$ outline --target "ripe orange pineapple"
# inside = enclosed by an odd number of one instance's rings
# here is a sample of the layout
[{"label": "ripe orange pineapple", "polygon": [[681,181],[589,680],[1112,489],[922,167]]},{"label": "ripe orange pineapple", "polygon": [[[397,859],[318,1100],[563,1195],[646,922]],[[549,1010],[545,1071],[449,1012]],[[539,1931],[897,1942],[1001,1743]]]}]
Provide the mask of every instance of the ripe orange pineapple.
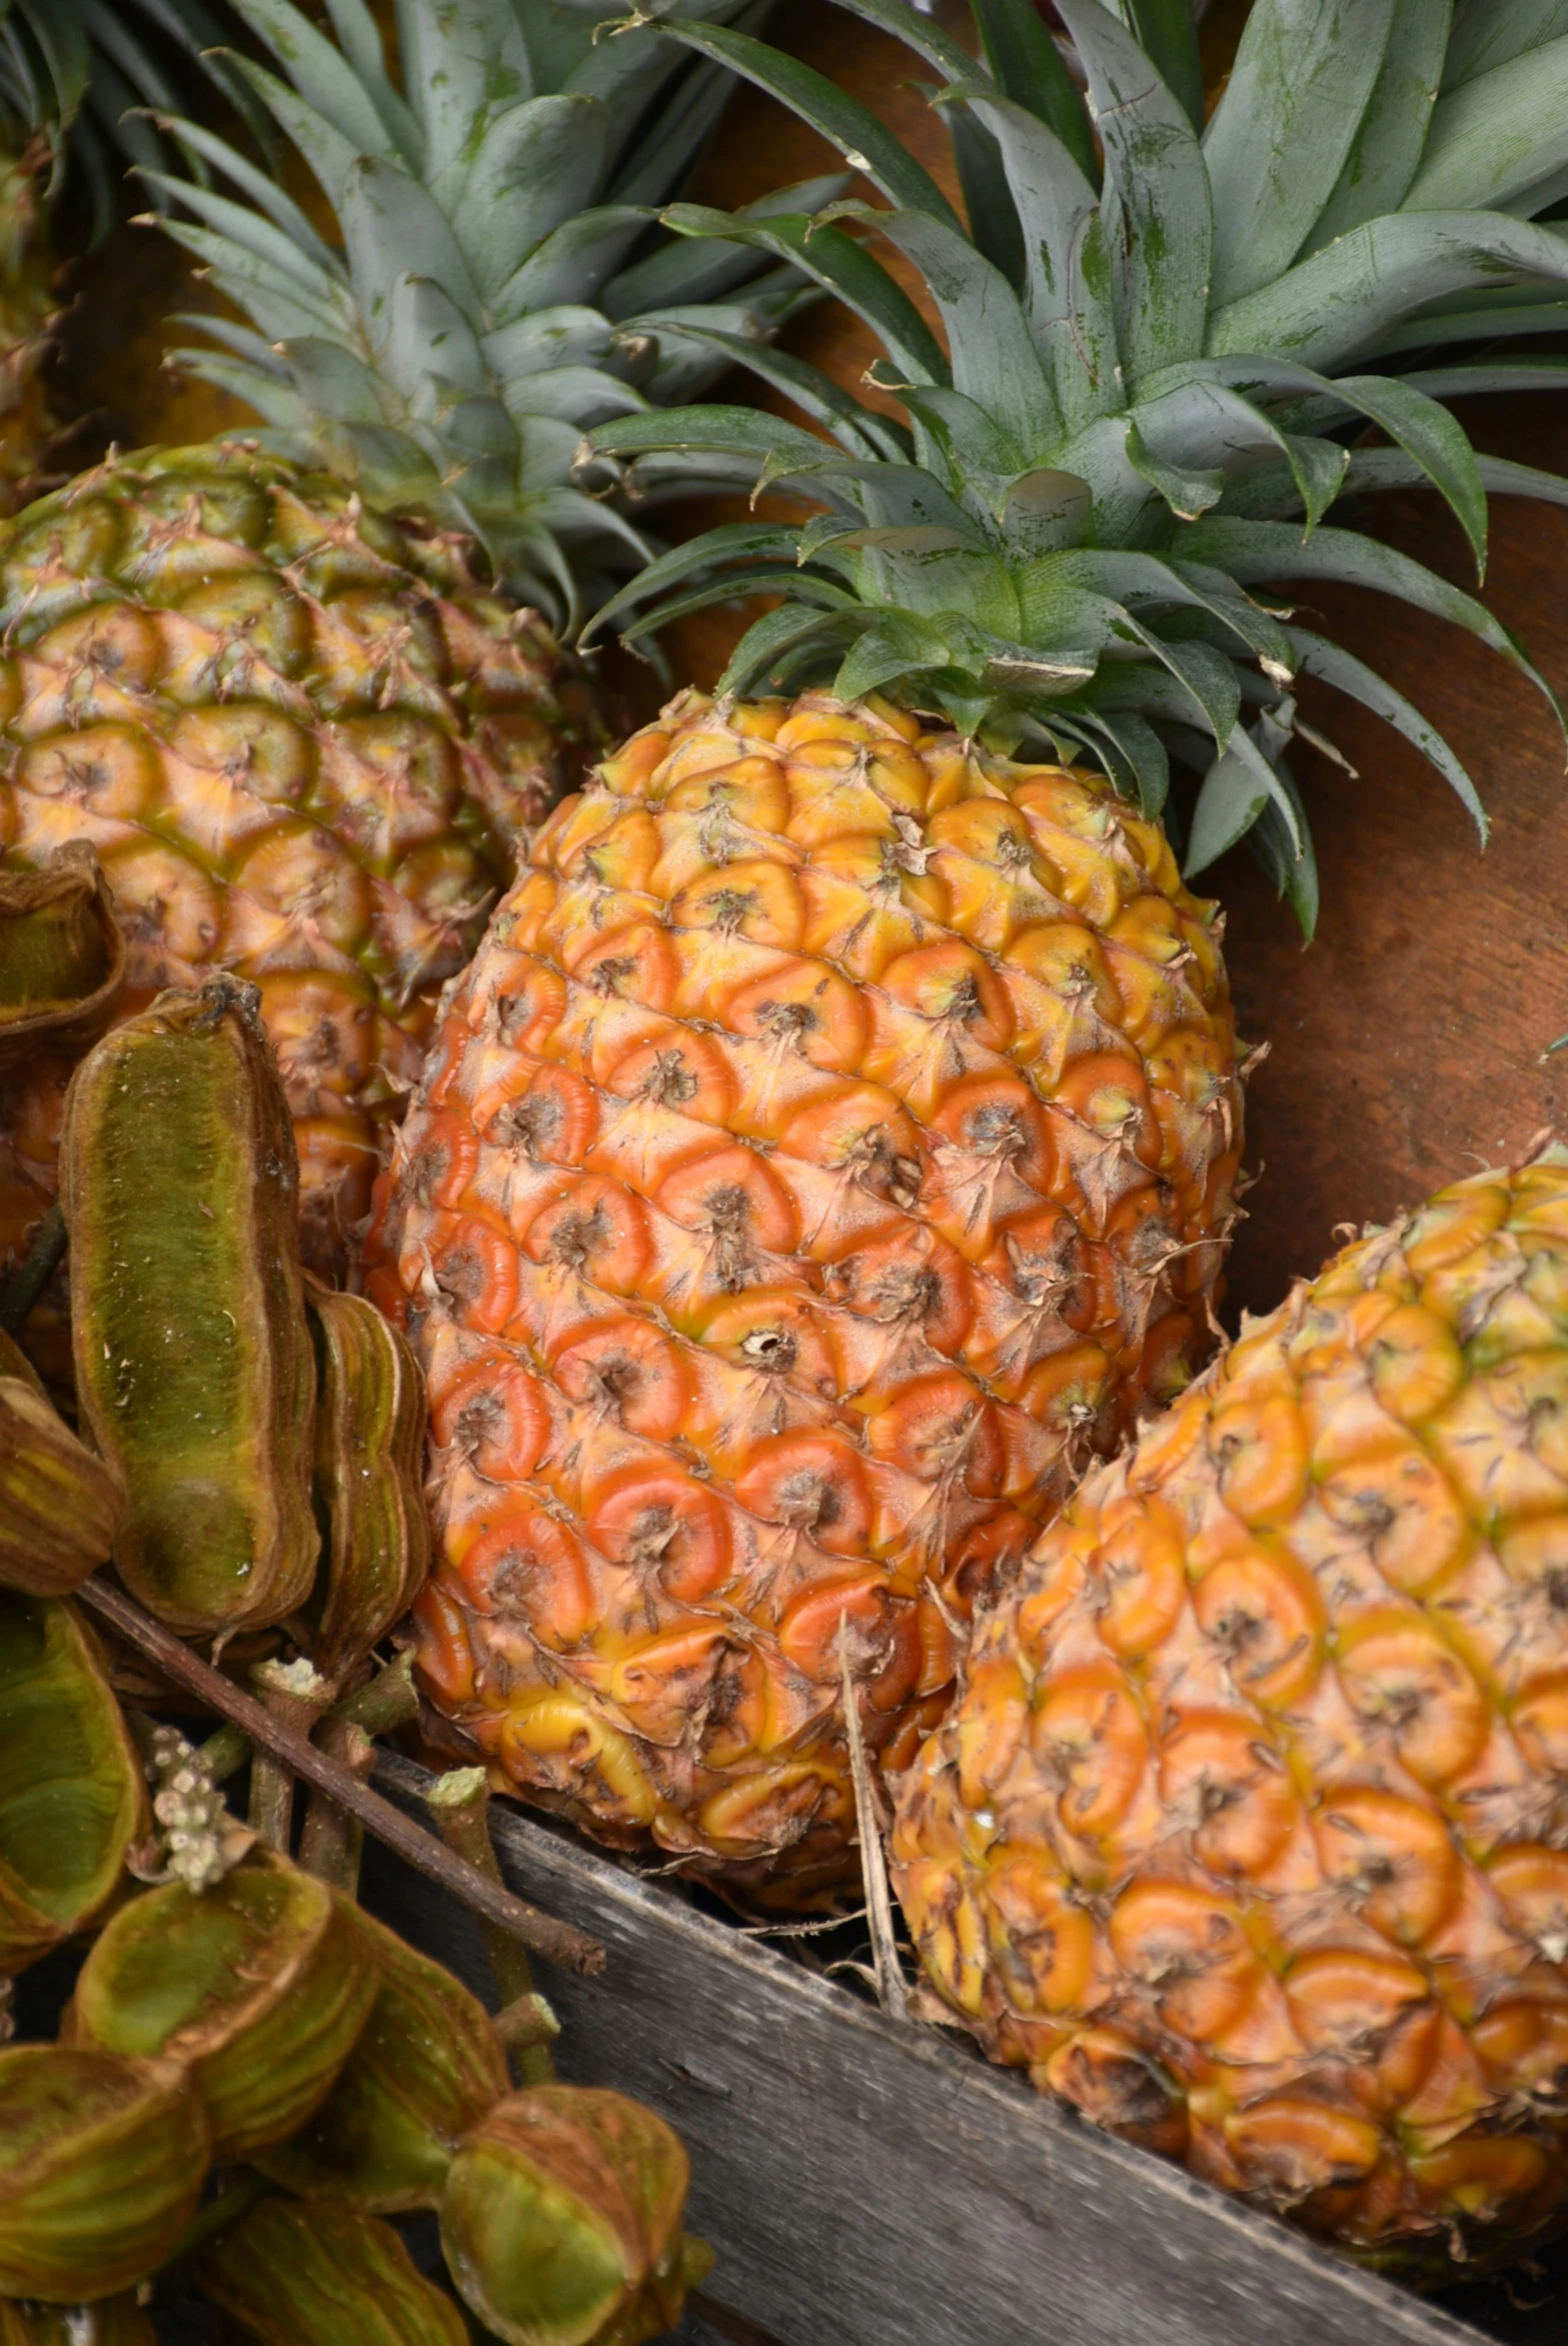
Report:
[{"label": "ripe orange pineapple", "polygon": [[431,1388],[439,1575],[419,1605],[424,1682],[510,1782],[616,1840],[653,1839],[754,1888],[776,1864],[793,1901],[832,1889],[844,1873],[854,1815],[837,1710],[844,1642],[873,1748],[899,1766],[945,1700],[974,1598],[1004,1580],[1088,1457],[1185,1384],[1204,1349],[1241,1141],[1234,1040],[1210,911],[1182,888],[1164,838],[1091,774],[1016,764],[884,703],[807,693],[791,704],[681,698],[555,813],[447,1009],[368,1240],[368,1290],[415,1335]]},{"label": "ripe orange pineapple", "polygon": [[892,1844],[896,1887],[933,1988],[988,2049],[1099,2121],[1382,2262],[1430,2275],[1516,2254],[1568,2212],[1568,1150],[1553,1147],[1522,1171],[1479,1173],[1345,1251],[1238,1342],[1132,1450],[1091,1477],[974,1637],[955,1704],[901,1783]]},{"label": "ripe orange pineapple", "polygon": [[[415,1329],[433,1386],[441,1566],[422,1613],[425,1682],[518,1786],[622,1840],[643,1836],[784,1899],[826,1893],[853,1857],[839,1690],[841,1622],[868,1740],[894,1768],[944,1700],[973,1595],[995,1589],[1085,1460],[1194,1365],[1233,1201],[1239,1134],[1235,1053],[1211,916],[1187,897],[1158,824],[1174,756],[1203,774],[1183,820],[1189,873],[1247,834],[1310,929],[1317,890],[1302,796],[1285,765],[1300,674],[1322,678],[1402,727],[1478,813],[1473,787],[1449,749],[1383,679],[1249,588],[1282,577],[1371,583],[1523,657],[1480,604],[1324,517],[1344,489],[1433,480],[1482,548],[1487,471],[1433,391],[1495,386],[1507,368],[1387,373],[1407,343],[1477,332],[1523,273],[1555,321],[1568,244],[1508,211],[1546,205],[1568,158],[1558,121],[1478,142],[1472,124],[1507,111],[1490,83],[1458,109],[1431,93],[1544,36],[1522,21],[1495,41],[1433,7],[1394,51],[1390,10],[1347,55],[1340,7],[1256,0],[1227,95],[1200,139],[1185,12],[1160,11],[1152,56],[1098,0],[1060,0],[1089,82],[1087,108],[1026,0],[987,11],[988,68],[901,0],[844,0],[904,34],[986,136],[959,142],[969,221],[864,106],[747,34],[700,18],[663,18],[664,35],[759,81],[821,128],[893,207],[665,213],[702,251],[743,243],[796,264],[856,309],[881,339],[896,416],[741,334],[702,335],[795,403],[813,430],[742,406],[633,409],[595,427],[586,455],[634,498],[729,482],[789,500],[670,550],[601,613],[645,636],[675,614],[761,592],[783,598],[747,631],[712,703],[679,703],[556,818],[458,994],[382,1203],[374,1291]],[[922,312],[874,257],[880,234],[917,266],[931,299]],[[1340,104],[1302,109],[1299,89],[1332,63]],[[1563,484],[1498,466],[1500,486],[1558,496]],[[1393,445],[1350,451],[1370,418]]]}]

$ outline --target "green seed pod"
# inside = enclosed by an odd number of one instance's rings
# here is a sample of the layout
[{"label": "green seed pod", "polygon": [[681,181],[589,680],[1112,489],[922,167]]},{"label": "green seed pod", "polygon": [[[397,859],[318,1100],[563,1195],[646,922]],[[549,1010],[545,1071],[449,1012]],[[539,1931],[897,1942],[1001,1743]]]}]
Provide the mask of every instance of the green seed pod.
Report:
[{"label": "green seed pod", "polygon": [[440,2209],[442,2248],[456,2284],[471,2310],[508,2346],[630,2346],[677,2326],[686,2291],[709,2269],[708,2251],[683,2236],[682,2221],[690,2173],[687,2155],[676,2133],[650,2109],[612,2091],[553,2084],[508,2096],[473,2130],[451,2166]]},{"label": "green seed pod", "polygon": [[30,873],[0,872],[0,1073],[41,1052],[74,1053],[85,1049],[105,1027],[124,978],[128,949],[113,912],[113,901],[91,846],[72,842],[57,849],[45,869]]},{"label": "green seed pod", "polygon": [[149,1835],[150,1821],[143,1771],[88,1630],[71,1604],[0,1590],[0,1974],[17,1972],[99,1917],[121,1887],[126,1852]]},{"label": "green seed pod", "polygon": [[264,2199],[196,2264],[193,2277],[199,2292],[257,2346],[469,2346],[467,2326],[453,2301],[418,2272],[397,2233],[390,2226],[345,2207]]},{"label": "green seed pod", "polygon": [[97,2302],[89,2308],[79,2304],[65,2307],[26,2305],[0,2298],[0,2346],[157,2346],[157,2335],[150,2316],[140,2308],[134,2295],[128,2294]]},{"label": "green seed pod", "polygon": [[316,1503],[325,1534],[315,1652],[318,1667],[332,1679],[364,1655],[407,1609],[428,1575],[429,1535],[422,1488],[426,1413],[422,1374],[407,1340],[365,1298],[311,1284],[308,1294],[318,1369],[315,1474]]},{"label": "green seed pod", "polygon": [[123,1472],[129,1499],[114,1558],[130,1591],[173,1628],[202,1635],[277,1622],[308,1595],[319,1545],[310,1492],[314,1369],[299,1268],[297,1168],[287,1108],[250,985],[219,976],[194,994],[169,993],[104,1038],[79,1068],[68,1099],[62,1158],[62,1197],[71,1243],[74,1354],[80,1410],[101,1452]]},{"label": "green seed pod", "polygon": [[60,2304],[89,2303],[136,2285],[171,2254],[197,2206],[209,2167],[210,2140],[204,2104],[187,2071],[175,2063],[128,2062],[93,2050],[29,2044],[0,2049],[0,2294]]},{"label": "green seed pod", "polygon": [[272,2179],[308,2197],[331,2197],[374,2214],[438,2206],[454,2155],[463,2136],[507,2093],[509,2080],[502,2044],[485,2009],[452,1974],[364,1915],[360,1917],[377,1951],[382,1986],[364,2031],[331,2096],[299,2135],[257,2161]]},{"label": "green seed pod", "polygon": [[206,2101],[216,2162],[248,2160],[303,2126],[330,2093],[376,2002],[378,1965],[356,1910],[319,1881],[283,1860],[255,1852],[220,1883],[198,1894],[179,1881],[132,1901],[105,1928],[83,1964],[62,2041],[140,2059],[167,2058],[189,2066]]},{"label": "green seed pod", "polygon": [[79,1441],[33,1381],[0,1372],[0,1584],[38,1595],[66,1595],[108,1558],[125,1505],[125,1490],[114,1470]]}]

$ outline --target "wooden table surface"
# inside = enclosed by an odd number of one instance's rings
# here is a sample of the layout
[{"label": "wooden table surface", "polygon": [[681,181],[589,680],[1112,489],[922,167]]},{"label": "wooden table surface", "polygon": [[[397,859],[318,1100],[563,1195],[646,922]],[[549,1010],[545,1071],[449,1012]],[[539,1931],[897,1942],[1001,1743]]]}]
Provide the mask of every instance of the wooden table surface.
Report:
[{"label": "wooden table surface", "polygon": [[[1317,941],[1304,950],[1290,918],[1244,853],[1232,854],[1200,883],[1226,905],[1230,963],[1244,1036],[1271,1047],[1251,1089],[1249,1162],[1258,1178],[1232,1255],[1231,1302],[1264,1310],[1333,1246],[1335,1225],[1384,1217],[1481,1163],[1499,1161],[1553,1121],[1568,1135],[1568,1052],[1542,1057],[1568,1026],[1568,784],[1563,741],[1544,702],[1502,662],[1459,633],[1371,595],[1348,591],[1314,598],[1314,617],[1391,677],[1453,741],[1493,815],[1492,843],[1482,854],[1466,816],[1436,775],[1378,721],[1326,694],[1308,697],[1309,714],[1358,769],[1353,780],[1311,752],[1297,754],[1322,866],[1323,912]],[[64,385],[77,408],[98,408],[81,440],[193,439],[242,412],[193,386],[173,399],[157,372],[162,312],[191,303],[156,238],[125,231],[81,272],[82,308]],[[1486,598],[1568,702],[1568,511],[1496,500]],[[788,0],[773,17],[773,36],[877,105],[937,176],[947,177],[943,134],[913,83],[922,70],[907,52],[822,0]],[[822,143],[758,93],[740,92],[696,192],[731,205],[830,164]],[[1541,395],[1475,402],[1465,418],[1480,448],[1568,473],[1568,399]],[[1377,503],[1377,531],[1467,587],[1475,583],[1456,528],[1433,496],[1409,494]],[[790,345],[852,384],[875,351],[859,323],[822,307],[792,330]],[[678,645],[686,674],[711,682],[734,626],[720,615]],[[1205,67],[1214,89],[1246,0],[1217,0],[1205,23]],[[960,35],[968,12],[943,0],[942,15]]]}]

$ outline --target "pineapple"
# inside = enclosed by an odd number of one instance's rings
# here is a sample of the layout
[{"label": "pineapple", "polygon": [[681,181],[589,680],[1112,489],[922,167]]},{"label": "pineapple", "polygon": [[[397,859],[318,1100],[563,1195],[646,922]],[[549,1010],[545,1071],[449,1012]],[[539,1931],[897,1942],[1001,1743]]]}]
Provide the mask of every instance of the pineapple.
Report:
[{"label": "pineapple", "polygon": [[[1275,572],[1372,580],[1522,658],[1479,604],[1320,515],[1342,489],[1431,475],[1479,535],[1492,485],[1561,496],[1563,485],[1477,459],[1433,393],[1516,376],[1520,361],[1405,378],[1359,371],[1372,350],[1559,319],[1568,241],[1501,211],[1357,217],[1437,183],[1460,203],[1483,164],[1499,201],[1568,165],[1561,110],[1524,161],[1517,138],[1457,145],[1440,79],[1447,8],[1379,8],[1366,51],[1340,52],[1337,9],[1260,0],[1205,149],[1152,58],[1094,0],[1065,0],[1106,150],[1099,195],[1089,118],[1024,0],[986,7],[995,79],[898,0],[863,1],[951,78],[979,250],[923,170],[844,94],[733,29],[676,25],[671,33],[799,104],[899,206],[868,216],[924,268],[951,362],[910,300],[837,219],[667,214],[681,229],[749,238],[844,295],[882,334],[905,422],[724,329],[712,336],[819,429],[729,406],[624,417],[593,435],[632,496],[695,481],[775,488],[822,509],[802,524],[758,514],[663,556],[619,603],[638,635],[705,601],[784,589],[744,638],[715,699],[680,700],[552,818],[449,1011],[372,1223],[370,1291],[416,1335],[432,1388],[438,1571],[420,1606],[424,1683],[506,1782],[618,1841],[651,1840],[731,1886],[796,1904],[827,1897],[854,1868],[843,1672],[883,1766],[897,1771],[946,1701],[975,1600],[994,1598],[1078,1471],[1201,1362],[1238,1181],[1239,1072],[1213,910],[1188,896],[1158,822],[1171,751],[1207,764],[1185,834],[1189,870],[1250,828],[1308,923],[1315,896],[1305,814],[1284,763],[1298,673],[1325,676],[1402,726],[1473,802],[1469,778],[1412,709],[1360,662],[1247,590]],[[1455,80],[1478,55],[1468,13],[1449,44]],[[1368,415],[1395,445],[1347,450]]]},{"label": "pineapple", "polygon": [[691,693],[628,743],[545,827],[446,1012],[367,1240],[367,1291],[415,1337],[428,1378],[437,1455],[430,1486],[443,1570],[418,1604],[424,1683],[509,1783],[619,1841],[654,1840],[756,1894],[779,1866],[789,1901],[831,1896],[852,1866],[853,1801],[840,1732],[841,1671],[858,1684],[869,1745],[897,1766],[947,1698],[963,1626],[978,1596],[1008,1576],[1091,1452],[1115,1444],[1141,1403],[1180,1391],[1203,1351],[1241,1141],[1233,1036],[1210,910],[1187,895],[1159,830],[1116,802],[1103,776],[1015,763],[874,698],[851,708],[828,695],[721,706]]},{"label": "pineapple", "polygon": [[[564,13],[547,0],[401,9],[402,91],[388,77],[368,20],[338,45],[284,0],[241,0],[239,13],[292,77],[244,64],[249,87],[315,170],[342,233],[340,250],[246,157],[195,123],[172,126],[195,165],[231,179],[247,203],[149,167],[154,192],[197,218],[165,220],[251,324],[199,320],[225,349],[187,355],[196,371],[250,399],[267,424],[245,445],[117,456],[18,518],[0,544],[0,854],[26,869],[66,838],[97,845],[133,949],[125,1009],[221,965],[257,980],[297,1122],[312,1263],[342,1274],[387,1124],[417,1072],[439,989],[471,956],[523,832],[559,795],[595,729],[583,687],[552,633],[646,548],[622,515],[570,485],[570,460],[586,424],[699,386],[727,362],[690,329],[762,332],[800,296],[799,274],[742,247],[637,246],[710,124],[725,75],[647,29],[599,43],[606,5]],[[49,1063],[0,1092],[0,1270],[15,1257],[53,1191],[65,1064]]]},{"label": "pineapple", "polygon": [[[112,458],[17,518],[0,547],[0,612],[14,633],[0,664],[6,770],[0,782],[0,853],[27,868],[68,840],[95,846],[129,941],[123,1015],[222,966],[256,981],[287,1092],[301,1161],[305,1235],[316,1268],[340,1273],[378,1162],[378,1133],[417,1077],[438,987],[466,962],[511,871],[513,841],[558,795],[568,741],[586,729],[548,626],[475,584],[458,541],[424,540],[377,516],[343,483],[237,444]],[[18,1251],[52,1195],[70,1058],[49,1057],[0,1082],[0,1242]]]},{"label": "pineapple", "polygon": [[1552,1145],[1525,1167],[1465,1178],[1393,1227],[1369,1231],[1242,1338],[1132,1450],[1091,1477],[973,1637],[956,1702],[900,1784],[892,1840],[894,1881],[941,2012],[1093,2119],[1392,2268],[1434,2281],[1521,2253],[1568,2212],[1568,1151]]}]

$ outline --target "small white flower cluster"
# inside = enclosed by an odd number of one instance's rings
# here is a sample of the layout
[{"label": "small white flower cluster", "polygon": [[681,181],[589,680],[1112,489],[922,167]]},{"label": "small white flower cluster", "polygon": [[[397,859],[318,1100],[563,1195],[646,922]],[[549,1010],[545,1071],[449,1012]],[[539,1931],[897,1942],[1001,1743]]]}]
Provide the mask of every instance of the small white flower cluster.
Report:
[{"label": "small white flower cluster", "polygon": [[254,1835],[233,1816],[188,1739],[172,1726],[156,1725],[149,1736],[147,1772],[154,1789],[152,1808],[160,1829],[161,1870],[143,1878],[181,1882],[198,1894],[221,1882],[253,1843]]}]

